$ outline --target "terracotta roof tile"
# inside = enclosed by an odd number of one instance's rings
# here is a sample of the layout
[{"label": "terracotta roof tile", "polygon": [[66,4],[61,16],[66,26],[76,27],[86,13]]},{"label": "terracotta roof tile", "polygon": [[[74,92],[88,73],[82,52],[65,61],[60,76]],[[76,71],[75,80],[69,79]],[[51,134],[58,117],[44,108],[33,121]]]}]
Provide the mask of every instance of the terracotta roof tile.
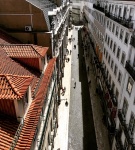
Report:
[{"label": "terracotta roof tile", "polygon": [[25,68],[18,63],[16,62],[6,55],[6,52],[2,49],[0,48],[0,72],[2,74],[6,74],[4,75],[8,74],[20,76],[32,76],[33,78],[31,85],[32,90],[32,94],[34,92],[37,84],[38,84],[40,76],[40,73],[35,71],[36,70],[29,70],[26,68]]},{"label": "terracotta roof tile", "polygon": [[49,62],[41,82],[39,89],[34,100],[33,100],[28,112],[24,121],[24,125],[19,138],[17,144],[15,148],[15,150],[21,150],[19,149],[27,150],[25,149],[29,150],[31,146],[32,142],[38,122],[42,108],[42,107],[44,100],[45,96],[47,93],[48,86],[50,82],[51,77],[54,69],[55,61],[56,63],[56,58],[54,58],[49,61]]},{"label": "terracotta roof tile", "polygon": [[21,99],[24,95],[33,78],[32,76],[26,76],[10,75],[1,75],[0,73],[0,99],[13,99],[11,100],[17,99]]},{"label": "terracotta roof tile", "polygon": [[19,124],[15,119],[1,113],[0,114],[0,150],[9,150],[10,146],[15,134]]},{"label": "terracotta roof tile", "polygon": [[37,58],[44,57],[48,49],[48,47],[36,46],[37,45],[28,44],[30,45],[22,44],[18,45],[18,44],[13,45],[13,44],[11,45],[1,45],[2,48],[6,51],[7,55],[11,57],[12,58]]}]

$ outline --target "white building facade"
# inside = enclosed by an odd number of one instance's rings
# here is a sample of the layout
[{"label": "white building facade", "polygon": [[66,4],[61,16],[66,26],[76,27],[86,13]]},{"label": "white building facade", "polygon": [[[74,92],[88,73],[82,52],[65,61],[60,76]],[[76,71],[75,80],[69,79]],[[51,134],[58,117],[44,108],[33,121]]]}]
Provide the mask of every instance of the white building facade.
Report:
[{"label": "white building facade", "polygon": [[[131,1],[105,1],[101,0],[97,1],[89,0],[84,1],[80,1],[80,18],[84,20],[84,27],[86,34],[84,39],[87,40],[88,38],[90,39],[91,47],[89,51],[92,53],[91,57],[95,70],[96,77],[97,81],[97,91],[101,96],[102,106],[105,117],[105,121],[108,131],[108,133],[112,150],[131,150],[135,149],[135,133],[134,129],[135,123],[135,83],[134,85],[135,77],[135,31],[135,2]],[[90,51],[93,49],[93,52]]]}]

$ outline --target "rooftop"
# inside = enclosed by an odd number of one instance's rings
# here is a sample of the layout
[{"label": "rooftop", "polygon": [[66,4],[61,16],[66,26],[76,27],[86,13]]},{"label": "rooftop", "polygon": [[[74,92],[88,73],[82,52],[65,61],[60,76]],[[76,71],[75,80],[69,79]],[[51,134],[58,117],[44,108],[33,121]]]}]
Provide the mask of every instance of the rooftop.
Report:
[{"label": "rooftop", "polygon": [[[0,102],[3,97],[2,96],[4,93],[4,98],[15,98],[18,96],[21,96],[24,92],[27,86],[31,83],[32,87],[32,91],[34,92],[36,86],[39,81],[39,75],[34,74],[14,61],[9,57],[7,56],[5,51],[4,50],[0,48],[0,64],[1,62],[0,71],[1,73],[0,78],[1,82],[2,81],[0,85],[2,88],[2,90]],[[56,59],[57,58],[52,58],[49,62],[41,81],[37,92],[35,96],[35,98],[32,102],[25,119],[24,123],[18,142],[15,149],[16,149],[20,150],[20,146],[23,149],[30,149],[31,145],[40,116],[40,114],[42,107],[43,102],[46,95],[49,83],[51,78],[55,63]],[[5,150],[9,149],[13,140],[19,125],[19,124],[16,120],[16,119],[10,116],[0,113],[0,149]],[[7,106],[5,106],[5,109],[7,109]],[[4,108],[4,105],[3,107],[0,108]],[[6,104],[9,105],[9,103]]]},{"label": "rooftop", "polygon": [[3,99],[8,99],[13,100],[18,99],[20,100],[24,95],[33,78],[32,76],[26,76],[10,75],[1,75],[0,73],[0,90],[1,88],[0,96],[0,100]]},{"label": "rooftop", "polygon": [[7,55],[13,58],[37,58],[44,57],[48,49],[48,47],[44,47],[31,44],[13,44],[9,45],[0,45],[0,47],[6,51]]}]

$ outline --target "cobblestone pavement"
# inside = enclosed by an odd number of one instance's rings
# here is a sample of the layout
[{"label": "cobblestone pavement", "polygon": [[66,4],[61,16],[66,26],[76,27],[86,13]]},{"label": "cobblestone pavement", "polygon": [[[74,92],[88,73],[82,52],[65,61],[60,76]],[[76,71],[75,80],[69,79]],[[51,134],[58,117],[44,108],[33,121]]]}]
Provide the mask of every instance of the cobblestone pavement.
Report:
[{"label": "cobblestone pavement", "polygon": [[[88,84],[87,75],[85,67],[86,66],[82,66],[82,54],[78,49],[78,32],[77,30],[73,30],[73,37],[74,35],[76,39],[77,38],[74,42],[73,40],[73,45],[76,45],[76,48],[72,50],[72,55],[71,74],[71,91],[70,104],[69,123],[69,133],[68,146],[68,150],[97,150],[96,140],[94,126],[93,121],[93,117],[91,107],[89,91]],[[85,65],[85,62],[83,62],[84,64]]]},{"label": "cobblestone pavement", "polygon": [[[102,120],[102,113],[103,115],[102,109],[100,103],[100,99],[96,93],[95,94],[96,86],[96,81],[94,72],[92,64],[90,63],[90,59],[83,57],[81,45],[81,41],[79,41],[79,45],[80,47],[79,51],[78,50],[78,44],[77,46],[78,40],[77,42],[78,38],[77,30],[73,29],[73,30],[69,32],[68,38],[70,38],[72,34],[74,38],[75,36],[75,40],[70,43],[68,43],[68,47],[69,51],[72,50],[72,55],[67,56],[71,59],[68,63],[65,63],[64,73],[63,84],[66,88],[66,92],[64,96],[61,96],[61,99],[67,99],[68,103],[68,105],[66,108],[65,104],[65,100],[61,101],[58,112],[59,126],[57,132],[57,134],[54,141],[54,150],[96,150],[94,149],[103,150],[110,150],[109,146],[108,137],[108,133],[106,127],[103,125]],[[88,87],[88,81],[91,80],[91,85],[92,86]],[[89,65],[89,73],[86,72],[86,69]],[[76,81],[76,88],[74,89],[75,84],[74,84]],[[72,76],[71,73],[71,65],[72,67]],[[76,45],[76,49],[74,49],[74,45]],[[79,59],[78,58],[78,52],[79,52]],[[91,112],[91,108],[92,106],[92,110]],[[84,56],[86,56],[85,53]],[[82,60],[84,59],[85,61]],[[95,131],[94,129],[95,126]]]}]

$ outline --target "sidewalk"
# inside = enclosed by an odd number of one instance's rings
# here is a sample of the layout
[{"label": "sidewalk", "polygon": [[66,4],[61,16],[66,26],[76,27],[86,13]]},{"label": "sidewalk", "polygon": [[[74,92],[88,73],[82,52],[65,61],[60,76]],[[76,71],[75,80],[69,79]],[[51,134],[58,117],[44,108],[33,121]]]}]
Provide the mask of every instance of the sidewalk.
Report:
[{"label": "sidewalk", "polygon": [[[58,112],[58,117],[59,127],[58,127],[56,136],[54,140],[54,150],[67,150],[68,148],[68,130],[69,114],[70,97],[71,75],[71,65],[72,59],[71,61],[72,55],[72,50],[71,52],[71,56],[70,53],[70,49],[71,51],[73,46],[71,41],[71,43],[68,42],[68,44],[67,49],[69,50],[69,54],[66,56],[71,60],[68,62],[65,61],[64,76],[62,80],[63,84],[63,87],[66,87],[66,91],[63,97],[61,94],[61,104],[59,105]],[[71,38],[72,32],[72,30],[70,30],[69,33],[68,38]],[[65,103],[67,99],[68,105],[69,106],[65,106]]]},{"label": "sidewalk", "polygon": [[[66,61],[65,64],[63,81],[63,87],[66,87],[66,91],[64,96],[61,96],[62,101],[61,102],[58,109],[58,115],[59,127],[58,127],[56,136],[54,140],[54,150],[68,150],[68,133],[69,117],[70,99],[70,89],[73,88],[71,77],[71,63],[76,60],[72,60],[72,52],[70,56],[70,50],[73,50],[74,44],[77,45],[78,37],[76,37],[73,35],[75,38],[75,41],[68,43],[67,49],[69,50],[69,54],[67,57],[71,60],[67,63]],[[99,97],[96,93],[96,82],[95,75],[93,71],[93,67],[90,61],[89,57],[85,58],[86,70],[89,65],[89,71],[87,75],[89,82],[91,79],[91,84],[89,89],[90,93],[92,109],[93,113],[94,124],[95,128],[97,145],[98,146],[98,150],[110,150],[108,138],[108,134],[107,130],[102,121],[102,116],[103,114],[100,102],[100,98]],[[71,36],[73,32],[73,30],[72,29],[69,33],[68,38],[71,38]],[[65,103],[67,99],[68,105],[66,108]],[[84,55],[85,56],[86,56],[85,52]]]}]

